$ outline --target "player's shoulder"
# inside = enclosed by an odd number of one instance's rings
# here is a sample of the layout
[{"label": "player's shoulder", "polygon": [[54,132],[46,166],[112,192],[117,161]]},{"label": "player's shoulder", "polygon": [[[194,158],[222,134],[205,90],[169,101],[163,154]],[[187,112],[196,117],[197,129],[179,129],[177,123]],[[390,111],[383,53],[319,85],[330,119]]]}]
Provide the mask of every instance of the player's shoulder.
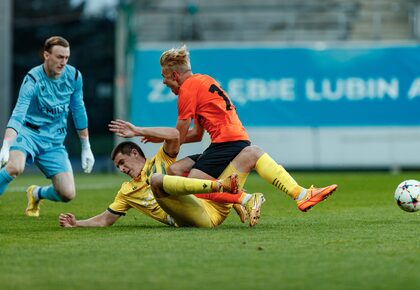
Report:
[{"label": "player's shoulder", "polygon": [[176,160],[176,157],[173,157],[171,156],[165,151],[164,146],[161,146],[154,157],[154,159],[158,158],[168,160]]},{"label": "player's shoulder", "polygon": [[65,77],[75,81],[79,79],[81,77],[81,73],[78,69],[71,65],[67,64],[65,67],[64,71]]},{"label": "player's shoulder", "polygon": [[187,87],[190,89],[194,88],[199,89],[204,87],[207,89],[208,86],[214,83],[217,83],[214,78],[209,75],[201,74],[195,74],[193,75],[185,81]]},{"label": "player's shoulder", "polygon": [[27,72],[26,78],[28,78],[28,80],[31,80],[36,83],[38,80],[42,78],[43,70],[43,64],[36,66],[31,69]]}]

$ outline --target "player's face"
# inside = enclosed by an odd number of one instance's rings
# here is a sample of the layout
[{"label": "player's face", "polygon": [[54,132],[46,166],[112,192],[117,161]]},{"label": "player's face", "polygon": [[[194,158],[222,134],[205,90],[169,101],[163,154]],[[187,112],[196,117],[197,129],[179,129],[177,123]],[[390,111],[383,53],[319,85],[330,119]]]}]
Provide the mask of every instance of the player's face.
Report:
[{"label": "player's face", "polygon": [[163,83],[176,95],[178,95],[180,86],[178,82],[178,79],[177,74],[175,71],[171,71],[162,69],[162,71]]},{"label": "player's face", "polygon": [[134,152],[130,153],[130,155],[124,154],[120,152],[115,155],[114,162],[115,166],[123,173],[128,175],[132,178],[134,178],[138,177],[141,171],[142,167],[142,163],[138,160],[139,155]]},{"label": "player's face", "polygon": [[47,75],[51,78],[58,78],[61,74],[65,67],[68,61],[70,54],[70,48],[56,45],[51,48],[51,52],[45,51],[44,54],[44,64],[46,71]]}]

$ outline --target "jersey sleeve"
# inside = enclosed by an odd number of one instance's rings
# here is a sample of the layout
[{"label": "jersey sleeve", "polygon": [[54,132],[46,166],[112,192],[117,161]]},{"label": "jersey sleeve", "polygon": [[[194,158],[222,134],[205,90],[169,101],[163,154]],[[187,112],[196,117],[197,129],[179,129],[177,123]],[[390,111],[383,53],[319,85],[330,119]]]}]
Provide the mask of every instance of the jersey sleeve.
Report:
[{"label": "jersey sleeve", "polygon": [[86,111],[83,99],[83,79],[81,74],[76,68],[75,79],[75,89],[71,97],[70,106],[74,123],[76,130],[82,130],[88,128],[88,120]]},{"label": "jersey sleeve", "polygon": [[112,212],[114,214],[121,215],[125,215],[127,212],[131,207],[127,202],[125,198],[124,194],[122,194],[121,189],[119,192],[112,203],[108,206],[108,211]]},{"label": "jersey sleeve", "polygon": [[32,100],[36,94],[36,82],[35,78],[31,75],[27,74],[24,79],[22,84],[20,88],[18,99],[14,109],[7,125],[7,128],[11,128],[18,132],[19,132],[24,121],[26,116],[27,112]]}]

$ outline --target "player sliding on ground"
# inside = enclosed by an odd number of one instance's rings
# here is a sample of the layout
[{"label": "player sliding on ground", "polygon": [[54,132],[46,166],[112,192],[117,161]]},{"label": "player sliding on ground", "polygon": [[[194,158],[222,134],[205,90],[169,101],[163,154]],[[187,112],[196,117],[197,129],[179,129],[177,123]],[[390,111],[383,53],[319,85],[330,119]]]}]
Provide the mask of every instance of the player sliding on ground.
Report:
[{"label": "player sliding on ground", "polygon": [[[257,223],[260,216],[260,210],[264,197],[262,194],[258,193],[251,196],[246,194],[241,191],[249,173],[254,169],[265,180],[287,194],[295,200],[299,209],[304,212],[308,210],[318,203],[324,200],[336,190],[337,186],[336,184],[321,188],[316,188],[312,186],[308,189],[300,186],[286,170],[281,165],[276,163],[271,157],[257,146],[247,146],[239,152],[239,153],[228,165],[220,176],[223,177],[234,173],[238,175],[239,193],[228,197],[223,196],[224,202],[236,203],[240,203],[244,204],[248,212],[250,219],[250,226],[254,226]],[[118,136],[128,138],[141,135],[142,128],[136,127],[130,123],[122,120],[111,121],[111,131],[115,132]],[[169,186],[172,177],[165,175],[154,175],[152,179],[152,187],[156,183],[154,190],[155,195],[163,195],[164,193],[160,191],[165,180]],[[172,195],[177,195],[190,194],[182,190],[173,191],[165,193]],[[175,162],[173,166],[178,165]]]},{"label": "player sliding on ground", "polygon": [[[88,219],[78,221],[72,213],[60,214],[59,219],[60,225],[64,227],[86,227],[109,226],[113,224],[132,207],[163,223],[175,226],[214,227],[220,225],[226,218],[230,211],[232,204],[220,203],[195,197],[192,193],[205,193],[226,191],[231,192],[235,195],[238,187],[236,175],[227,175],[218,180],[202,180],[171,176],[166,182],[158,183],[153,181],[156,174],[165,173],[170,165],[174,163],[179,150],[179,132],[173,128],[142,128],[136,127],[136,135],[154,138],[161,138],[165,140],[162,146],[155,156],[147,160],[139,146],[132,142],[123,142],[114,149],[111,156],[117,168],[122,172],[130,176],[132,180],[123,184],[114,201],[104,212]],[[167,194],[178,194],[180,190],[189,195],[177,196],[171,196]],[[154,195],[151,189],[160,191],[158,195]],[[231,195],[224,192],[223,195]]]}]

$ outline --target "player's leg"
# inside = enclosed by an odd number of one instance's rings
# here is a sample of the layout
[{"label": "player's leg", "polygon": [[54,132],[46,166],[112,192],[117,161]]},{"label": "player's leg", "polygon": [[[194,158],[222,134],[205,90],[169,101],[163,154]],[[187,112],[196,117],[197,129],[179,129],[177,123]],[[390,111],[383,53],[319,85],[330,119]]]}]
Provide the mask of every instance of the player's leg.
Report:
[{"label": "player's leg", "polygon": [[219,203],[241,204],[242,200],[246,199],[247,193],[243,191],[239,191],[239,192],[235,194],[222,192],[206,193],[201,193],[193,194],[198,198],[205,199],[213,201]]},{"label": "player's leg", "polygon": [[322,188],[316,188],[312,187],[308,189],[301,187],[283,167],[272,159],[269,155],[256,146],[250,146],[241,151],[241,152],[231,163],[241,172],[248,172],[254,168],[261,177],[268,182],[287,194],[295,200],[297,201],[298,207],[301,211],[306,211],[319,202],[323,200],[336,190],[337,185],[332,185]]},{"label": "player's leg", "polygon": [[53,183],[53,187],[60,197],[60,201],[66,202],[70,201],[75,198],[76,194],[73,172],[63,172],[56,174],[52,179]]},{"label": "player's leg", "polygon": [[178,226],[189,227],[197,227],[210,228],[215,226],[212,221],[211,218],[204,205],[205,201],[201,199],[199,199],[192,195],[186,195],[184,196],[176,196],[156,197],[156,200],[162,209],[172,217],[175,221]]},{"label": "player's leg", "polygon": [[0,196],[2,195],[8,186],[10,182],[11,182],[19,175],[23,172],[25,167],[26,153],[19,150],[11,150],[10,153],[8,162],[0,171]]},{"label": "player's leg", "polygon": [[303,189],[282,166],[278,164],[266,153],[257,146],[250,146],[243,149],[239,155],[232,161],[232,165],[240,172],[250,172],[254,168],[261,177],[268,182],[295,199]]},{"label": "player's leg", "polygon": [[191,155],[177,161],[170,166],[167,172],[168,175],[184,176],[188,176],[188,175],[195,163],[201,155],[202,154],[194,154],[196,155]]},{"label": "player's leg", "polygon": [[[239,189],[241,189],[246,179],[247,173],[243,174],[239,173],[233,168],[229,166],[230,162],[246,147],[251,144],[247,141],[237,141],[233,142],[228,142],[215,144],[211,144],[196,161],[187,177],[205,179],[212,179],[219,178],[223,180],[232,174],[238,174],[238,183]],[[226,202],[239,203],[243,200],[243,195],[237,195],[238,199],[232,202],[231,196]]]},{"label": "player's leg", "polygon": [[50,150],[42,152],[34,159],[37,165],[47,178],[52,179],[52,184],[48,186],[41,186],[33,185],[27,188],[28,205],[26,211],[25,211],[28,216],[39,216],[40,201],[44,199],[57,202],[67,202],[71,200],[75,197],[75,187],[73,174],[71,164],[64,146],[57,146],[59,147],[48,149]]},{"label": "player's leg", "polygon": [[[239,204],[236,204],[235,210],[241,218],[241,222],[243,218],[242,219],[241,215],[244,208],[246,212],[249,219],[249,225],[252,227],[256,225],[259,221],[262,204],[265,202],[265,196],[261,193],[254,193],[250,194],[246,194],[239,200]],[[239,153],[235,158],[226,168],[223,172],[220,177],[222,178],[231,172],[235,173],[238,177],[239,189],[243,188],[249,173],[252,167],[246,168],[247,159],[242,160],[242,165],[241,170],[238,170],[233,161],[237,160],[241,161],[244,154]],[[252,146],[249,146],[245,148],[240,152],[246,151],[250,151],[246,148],[250,148]],[[237,208],[241,205],[243,208]],[[239,155],[243,156],[238,158]],[[250,166],[250,164],[247,165]]]},{"label": "player's leg", "polygon": [[[232,173],[238,174],[239,188],[243,188],[245,182],[247,177],[247,173],[239,173],[230,163],[242,150],[250,145],[250,143],[245,141],[236,141],[210,145],[197,160],[191,171],[190,176],[203,178],[216,177],[222,178]],[[248,216],[247,209],[242,205],[245,204],[251,199],[252,195],[247,193],[244,193],[232,196],[221,194],[213,194],[208,199],[217,202],[223,202],[232,203],[234,209],[240,218],[241,222],[244,223]]]},{"label": "player's leg", "polygon": [[37,164],[46,177],[52,179],[52,185],[39,188],[39,199],[45,199],[53,201],[58,201],[67,202],[75,198],[75,187],[72,167],[66,149],[62,146],[58,146],[38,155],[36,159]]},{"label": "player's leg", "polygon": [[223,179],[215,180],[200,179],[190,178],[178,176],[174,176],[159,174],[153,174],[151,178],[151,183],[152,189],[154,194],[159,196],[170,195],[178,196],[183,195],[188,195],[198,193],[223,192],[227,192],[238,193],[237,175],[233,174]]},{"label": "player's leg", "polygon": [[[223,193],[209,193],[195,194],[196,197],[209,200],[220,203],[233,203],[233,207],[240,219],[243,224],[248,216],[245,208],[240,204],[247,194],[243,192],[237,194]],[[196,155],[191,155],[177,161],[171,165],[167,172],[169,175],[188,176],[191,170],[195,163],[201,156],[201,154],[194,154]],[[210,177],[207,175],[199,175],[207,179]],[[213,177],[210,178],[213,179]]]},{"label": "player's leg", "polygon": [[10,182],[24,171],[26,162],[31,163],[34,161],[34,156],[38,154],[36,143],[32,140],[32,136],[30,132],[26,132],[23,127],[22,130],[16,137],[10,149],[9,160],[5,167],[0,170],[0,195],[4,192]]}]

